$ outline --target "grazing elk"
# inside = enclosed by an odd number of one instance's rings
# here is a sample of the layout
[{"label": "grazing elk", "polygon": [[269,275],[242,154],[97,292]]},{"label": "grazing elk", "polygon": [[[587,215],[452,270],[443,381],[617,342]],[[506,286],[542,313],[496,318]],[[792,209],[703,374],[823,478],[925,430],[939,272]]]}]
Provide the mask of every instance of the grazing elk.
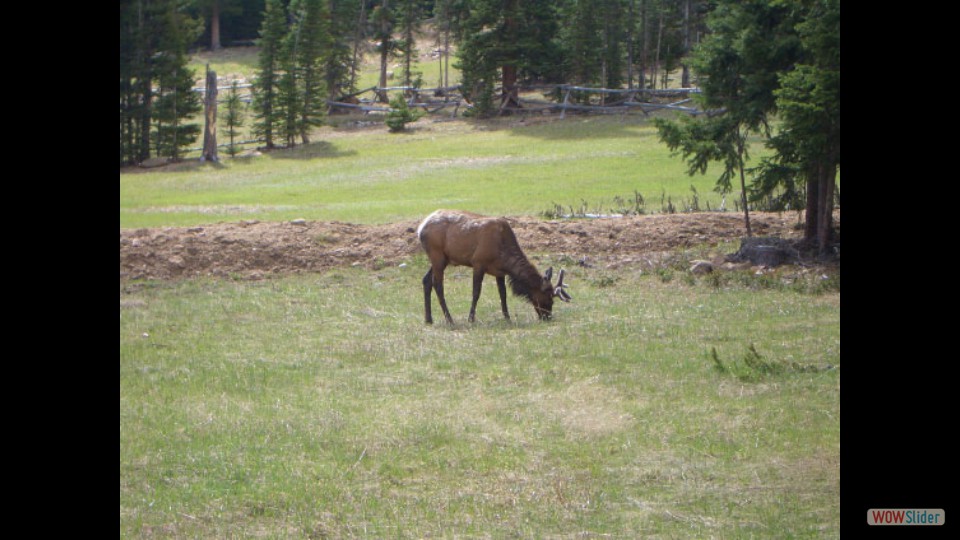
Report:
[{"label": "grazing elk", "polygon": [[486,217],[462,211],[438,210],[426,217],[417,230],[417,235],[429,259],[431,267],[423,278],[425,305],[425,322],[432,325],[431,302],[431,288],[436,291],[440,306],[448,323],[454,324],[446,304],[443,289],[443,273],[448,264],[473,267],[473,295],[469,318],[473,323],[484,275],[489,274],[496,278],[503,315],[508,319],[505,278],[509,276],[511,289],[515,295],[526,298],[534,307],[539,318],[543,320],[551,318],[554,296],[568,302],[572,297],[565,291],[564,272],[561,268],[556,286],[551,284],[552,266],[542,276],[528,260],[522,251],[513,232],[506,219]]}]

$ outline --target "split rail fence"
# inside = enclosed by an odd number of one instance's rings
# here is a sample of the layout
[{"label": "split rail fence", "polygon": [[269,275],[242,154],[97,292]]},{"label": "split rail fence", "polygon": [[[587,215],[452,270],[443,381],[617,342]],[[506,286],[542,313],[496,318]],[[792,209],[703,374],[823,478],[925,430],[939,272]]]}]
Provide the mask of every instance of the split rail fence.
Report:
[{"label": "split rail fence", "polygon": [[[720,110],[703,110],[690,105],[693,100],[691,96],[701,92],[696,88],[666,89],[614,89],[583,87],[572,85],[537,85],[518,88],[516,101],[504,100],[498,114],[551,114],[559,112],[561,120],[568,112],[583,114],[627,114],[639,111],[646,115],[658,110],[672,110],[697,116],[703,114],[710,116],[724,112]],[[450,116],[455,118],[461,109],[467,110],[474,106],[460,93],[461,86],[423,88],[402,86],[366,88],[327,102],[330,114],[357,112],[364,114],[384,115],[393,110],[385,103],[388,92],[404,92],[407,96],[408,107],[419,108],[431,114],[451,108]],[[249,104],[252,100],[251,84],[245,83],[236,87],[247,92],[240,98]],[[255,144],[259,140],[246,140],[234,142],[238,145]],[[231,86],[218,87],[220,96],[225,96]],[[205,88],[196,88],[196,92],[205,93]]]},{"label": "split rail fence", "polygon": [[[692,102],[691,95],[701,92],[695,88],[673,89],[617,89],[595,88],[567,85],[539,85],[520,88],[518,106],[505,103],[499,109],[500,114],[527,114],[560,112],[562,119],[568,111],[599,114],[624,114],[640,110],[645,116],[656,110],[673,110],[694,115],[706,114],[711,115],[722,111],[706,111],[687,105]],[[375,86],[327,102],[332,113],[338,110],[382,114],[388,113],[391,109],[383,103],[386,93],[401,91],[407,94],[409,107],[420,108],[431,114],[444,109],[452,108],[451,116],[456,116],[462,106],[465,110],[473,106],[461,95],[460,86],[429,88],[422,88],[401,86],[380,88]],[[538,92],[544,96],[559,97],[559,101],[552,101],[546,97],[539,99],[530,97]],[[370,93],[373,97],[361,97]]]}]

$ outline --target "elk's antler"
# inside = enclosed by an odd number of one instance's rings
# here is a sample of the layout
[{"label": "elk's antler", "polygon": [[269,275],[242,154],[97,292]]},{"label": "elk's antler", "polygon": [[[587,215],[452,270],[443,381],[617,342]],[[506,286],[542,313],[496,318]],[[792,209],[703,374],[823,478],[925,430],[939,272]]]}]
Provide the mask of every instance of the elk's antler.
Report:
[{"label": "elk's antler", "polygon": [[572,297],[565,291],[567,284],[564,284],[563,281],[565,271],[562,268],[559,273],[558,281],[556,286],[554,290],[554,296],[559,297],[562,301],[567,302],[571,301]]}]

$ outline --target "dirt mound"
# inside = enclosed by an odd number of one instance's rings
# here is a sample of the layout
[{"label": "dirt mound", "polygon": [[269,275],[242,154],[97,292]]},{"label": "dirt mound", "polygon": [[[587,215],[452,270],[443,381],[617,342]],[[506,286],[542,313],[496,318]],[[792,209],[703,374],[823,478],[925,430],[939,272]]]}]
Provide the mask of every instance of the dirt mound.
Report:
[{"label": "dirt mound", "polygon": [[[203,276],[220,276],[247,279],[301,272],[316,272],[335,267],[357,265],[373,268],[396,264],[421,251],[415,232],[418,221],[381,225],[363,225],[335,222],[313,222],[297,220],[292,222],[245,222],[210,225],[199,227],[120,230],[120,280],[141,279],[173,279]],[[539,253],[556,258],[566,257],[588,264],[608,267],[636,264],[652,264],[665,252],[678,248],[738,239],[744,235],[742,216],[734,213],[697,213],[580,220],[543,220],[526,217],[510,219],[521,245],[528,254]],[[797,215],[754,213],[751,217],[755,235],[798,238]]]}]

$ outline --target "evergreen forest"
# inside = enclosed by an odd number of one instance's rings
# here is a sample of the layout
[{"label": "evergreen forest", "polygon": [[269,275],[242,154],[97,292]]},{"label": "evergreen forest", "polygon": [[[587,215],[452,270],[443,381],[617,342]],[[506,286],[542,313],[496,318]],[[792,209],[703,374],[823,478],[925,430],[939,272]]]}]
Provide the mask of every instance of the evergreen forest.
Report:
[{"label": "evergreen forest", "polygon": [[[677,86],[700,88],[699,103],[710,115],[656,119],[661,140],[685,160],[691,174],[706,172],[709,165],[719,166],[718,190],[739,192],[745,209],[751,200],[778,198],[784,207],[807,208],[807,237],[827,249],[840,162],[840,0],[378,0],[120,0],[120,166],[138,164],[154,156],[177,161],[198,141],[202,95],[195,90],[202,76],[188,67],[192,52],[238,45],[258,45],[258,66],[253,85],[253,131],[264,149],[309,143],[312,128],[323,122],[328,102],[358,91],[358,74],[364,55],[379,57],[381,89],[387,86],[387,64],[403,66],[392,83],[409,87],[456,86],[471,106],[465,115],[481,119],[501,113],[507,105],[519,105],[518,93],[523,86],[561,84],[606,88],[662,88],[673,75]],[[417,64],[417,49],[432,48],[460,78],[426,82]],[[747,137],[762,137],[771,152],[759,166],[747,171]],[[433,29],[434,43],[419,43],[428,24]],[[379,100],[390,101],[384,90]]]}]

